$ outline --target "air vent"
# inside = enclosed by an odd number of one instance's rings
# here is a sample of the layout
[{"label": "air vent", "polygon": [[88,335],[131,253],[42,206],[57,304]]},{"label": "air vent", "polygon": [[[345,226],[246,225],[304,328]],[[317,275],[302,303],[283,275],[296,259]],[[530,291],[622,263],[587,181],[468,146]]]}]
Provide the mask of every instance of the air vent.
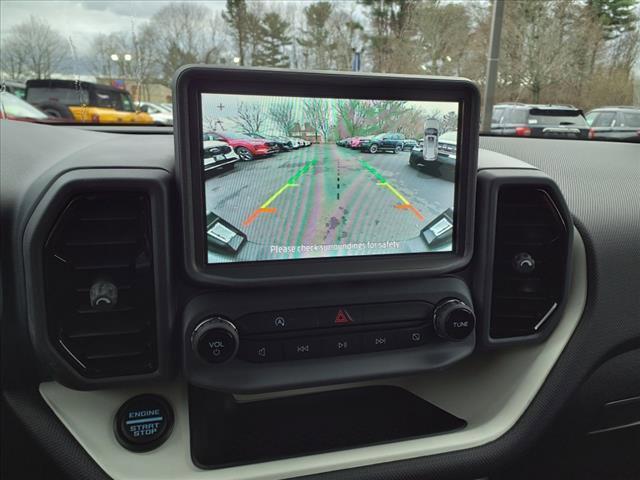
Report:
[{"label": "air vent", "polygon": [[551,196],[551,192],[544,187],[519,185],[501,187],[498,198],[494,261],[492,300],[490,322],[490,337],[498,339],[538,335],[549,325],[549,320],[562,301],[567,263],[568,241],[568,228]]},{"label": "air vent", "polygon": [[155,321],[155,308],[149,203],[148,198],[143,194],[117,192],[78,196],[69,203],[50,234],[45,247],[45,289],[49,338],[59,352],[85,377],[98,378],[149,373],[157,369],[157,351]]}]

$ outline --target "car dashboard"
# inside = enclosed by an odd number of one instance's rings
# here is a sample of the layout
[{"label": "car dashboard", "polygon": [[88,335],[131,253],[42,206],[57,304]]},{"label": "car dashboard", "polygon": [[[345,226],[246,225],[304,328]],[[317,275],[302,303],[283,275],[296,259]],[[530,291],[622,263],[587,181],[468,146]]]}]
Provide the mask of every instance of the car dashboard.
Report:
[{"label": "car dashboard", "polygon": [[[640,198],[637,189],[640,167],[639,145],[576,140],[481,137],[478,166],[474,252],[469,265],[451,273],[328,282],[275,283],[271,285],[213,286],[195,282],[184,273],[185,253],[173,137],[168,129],[52,126],[2,121],[2,369],[4,402],[69,478],[247,480],[307,477],[333,479],[479,478],[514,462],[566,416],[577,419],[578,431],[593,433],[615,431],[640,422],[640,296]],[[218,341],[200,328],[205,317],[239,342],[231,362],[205,362],[198,350],[199,340]],[[475,310],[475,325],[460,339],[433,315],[454,297]],[[108,276],[118,286],[118,310],[96,310],[94,301]],[[513,255],[531,251],[539,266],[534,276],[515,276],[513,269],[527,267]],[[319,338],[340,350],[357,341],[358,351],[309,355]]]}]

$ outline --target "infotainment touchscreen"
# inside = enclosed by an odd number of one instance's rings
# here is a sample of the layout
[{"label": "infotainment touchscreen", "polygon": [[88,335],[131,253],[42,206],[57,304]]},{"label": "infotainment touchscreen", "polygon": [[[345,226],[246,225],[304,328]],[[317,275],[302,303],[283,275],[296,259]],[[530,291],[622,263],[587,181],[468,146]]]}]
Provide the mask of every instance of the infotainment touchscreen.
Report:
[{"label": "infotainment touchscreen", "polygon": [[456,180],[460,102],[322,98],[209,93],[201,93],[201,163],[207,263],[252,262],[319,258],[453,252],[456,240]]}]

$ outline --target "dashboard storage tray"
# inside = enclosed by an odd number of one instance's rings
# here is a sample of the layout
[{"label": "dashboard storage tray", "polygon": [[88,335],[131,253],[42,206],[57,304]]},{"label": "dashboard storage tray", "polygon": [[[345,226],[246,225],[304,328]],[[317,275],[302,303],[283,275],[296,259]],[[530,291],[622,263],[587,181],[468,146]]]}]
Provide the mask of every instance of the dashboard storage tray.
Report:
[{"label": "dashboard storage tray", "polygon": [[463,428],[466,422],[398,387],[386,386],[369,386],[249,402],[239,402],[231,395],[193,387],[189,391],[191,450],[192,460],[200,468],[211,469],[243,464],[263,462],[289,457],[308,455],[426,436]]}]

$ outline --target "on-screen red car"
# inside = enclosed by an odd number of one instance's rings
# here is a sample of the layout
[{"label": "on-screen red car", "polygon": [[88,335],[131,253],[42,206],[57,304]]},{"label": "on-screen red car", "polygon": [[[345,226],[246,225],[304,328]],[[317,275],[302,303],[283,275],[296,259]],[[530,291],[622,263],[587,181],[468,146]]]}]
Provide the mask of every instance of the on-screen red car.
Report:
[{"label": "on-screen red car", "polygon": [[370,139],[371,137],[372,136],[368,136],[364,137],[354,137],[350,139],[350,142],[348,146],[353,149],[359,149],[361,145],[363,139]]},{"label": "on-screen red car", "polygon": [[203,134],[203,140],[216,140],[228,143],[238,155],[242,161],[250,161],[256,158],[276,153],[278,149],[276,142],[263,139],[257,139],[241,133],[225,131],[220,132],[208,132]]}]

